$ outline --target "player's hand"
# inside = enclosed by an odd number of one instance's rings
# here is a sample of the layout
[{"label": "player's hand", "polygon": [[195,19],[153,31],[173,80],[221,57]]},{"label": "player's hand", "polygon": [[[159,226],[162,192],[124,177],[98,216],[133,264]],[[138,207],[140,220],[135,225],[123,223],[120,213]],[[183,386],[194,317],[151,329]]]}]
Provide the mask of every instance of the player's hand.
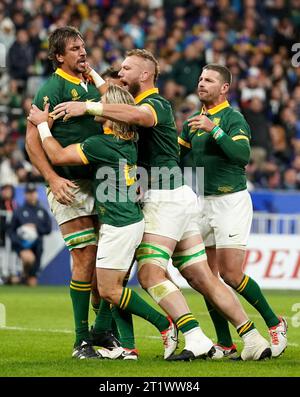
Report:
[{"label": "player's hand", "polygon": [[206,132],[211,132],[215,125],[206,115],[196,115],[198,116],[191,117],[188,121],[188,126],[195,130],[196,129],[202,130]]},{"label": "player's hand", "polygon": [[47,122],[48,121],[49,113],[49,104],[48,102],[45,106],[44,111],[40,110],[36,105],[32,104],[29,114],[27,118],[30,121],[35,125],[37,125],[43,122]]},{"label": "player's hand", "polygon": [[72,190],[76,188],[78,188],[78,186],[71,181],[67,179],[57,176],[54,178],[49,180],[49,185],[52,192],[55,198],[60,204],[66,205],[70,205],[74,202],[75,196]]},{"label": "player's hand", "polygon": [[82,73],[85,80],[89,79],[89,75],[92,70],[92,69],[87,61],[85,64],[85,69],[83,73]]},{"label": "player's hand", "polygon": [[62,117],[63,117],[63,121],[67,121],[69,118],[84,115],[86,111],[86,106],[85,102],[65,102],[59,104],[54,107],[54,111],[49,115],[55,120]]}]

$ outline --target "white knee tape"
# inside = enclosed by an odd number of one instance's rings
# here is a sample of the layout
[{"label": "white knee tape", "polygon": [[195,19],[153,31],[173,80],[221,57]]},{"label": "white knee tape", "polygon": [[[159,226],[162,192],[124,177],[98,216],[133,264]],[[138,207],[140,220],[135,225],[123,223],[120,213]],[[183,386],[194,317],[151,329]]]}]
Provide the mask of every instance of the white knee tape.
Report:
[{"label": "white knee tape", "polygon": [[158,303],[165,297],[171,293],[177,291],[179,291],[177,287],[170,281],[168,280],[151,287],[147,289],[147,291],[152,298],[153,298],[156,303]]}]

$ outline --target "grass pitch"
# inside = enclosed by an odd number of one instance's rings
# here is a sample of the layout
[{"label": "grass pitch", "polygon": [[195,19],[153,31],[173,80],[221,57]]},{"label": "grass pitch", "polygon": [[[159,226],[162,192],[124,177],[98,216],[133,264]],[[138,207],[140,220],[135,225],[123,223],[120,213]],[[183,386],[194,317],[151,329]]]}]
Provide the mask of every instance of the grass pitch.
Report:
[{"label": "grass pitch", "polygon": [[[36,288],[0,286],[0,302],[6,307],[6,327],[0,329],[0,377],[157,377],[239,377],[243,376],[260,377],[289,377],[300,376],[300,316],[293,309],[293,305],[297,302],[299,312],[300,296],[300,291],[267,291],[266,296],[276,312],[285,316],[289,324],[289,347],[281,358],[260,362],[235,362],[228,360],[217,361],[205,360],[197,360],[192,362],[170,363],[164,361],[162,357],[162,345],[159,333],[152,325],[135,316],[134,321],[137,347],[141,353],[138,362],[128,361],[103,361],[99,360],[83,361],[71,359],[71,355],[73,343],[73,322],[68,287],[48,287],[40,286]],[[209,337],[215,338],[215,334],[202,297],[193,291],[185,290],[184,293],[192,311],[200,322],[203,329]],[[252,307],[242,300],[243,305],[262,334],[268,339],[267,329],[262,319]],[[242,345],[233,327],[232,334],[240,352]],[[138,290],[149,303],[149,298],[143,291]],[[183,340],[181,335],[179,349],[183,349]],[[94,314],[91,310],[90,320],[94,320]]]}]

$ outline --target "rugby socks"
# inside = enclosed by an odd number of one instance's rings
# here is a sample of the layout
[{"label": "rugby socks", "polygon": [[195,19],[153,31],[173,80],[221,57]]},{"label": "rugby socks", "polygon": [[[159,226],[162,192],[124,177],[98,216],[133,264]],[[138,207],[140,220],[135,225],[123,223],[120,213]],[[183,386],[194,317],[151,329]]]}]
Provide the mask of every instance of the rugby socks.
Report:
[{"label": "rugby socks", "polygon": [[197,327],[198,328],[199,328],[199,324],[198,322],[192,314],[193,313],[188,313],[186,314],[185,314],[176,319],[175,323],[177,327],[177,329],[183,333],[183,334]]},{"label": "rugby socks", "polygon": [[222,346],[225,347],[230,347],[234,344],[233,343],[231,336],[228,322],[217,310],[206,298],[205,301],[207,308],[215,329],[217,337],[217,343]]},{"label": "rugby socks", "polygon": [[237,332],[240,337],[241,337],[245,336],[248,332],[254,329],[255,329],[255,327],[254,323],[250,320],[248,320],[248,321],[241,325],[237,327]]},{"label": "rugby socks", "polygon": [[89,333],[88,322],[89,308],[91,288],[91,282],[86,282],[71,280],[70,287],[70,296],[72,301],[73,309],[75,324],[75,329],[76,337],[74,346],[78,346],[84,340],[89,340]]},{"label": "rugby socks", "polygon": [[123,288],[122,294],[119,303],[119,308],[123,310],[131,313],[143,318],[151,323],[161,332],[165,330],[169,327],[169,321],[166,316],[163,315],[152,307],[134,291],[129,288]]},{"label": "rugby socks", "polygon": [[114,334],[120,342],[122,347],[130,349],[135,349],[135,344],[133,324],[132,314],[128,312],[122,310],[115,306],[112,306],[111,310],[113,318],[113,332]]},{"label": "rugby socks", "polygon": [[101,333],[106,331],[111,330],[112,324],[112,315],[110,307],[110,303],[106,301],[103,299],[101,299],[99,310],[95,320],[94,327],[94,331],[97,333]]},{"label": "rugby socks", "polygon": [[261,290],[259,286],[253,279],[246,275],[245,274],[240,284],[235,290],[241,295],[260,313],[268,327],[269,328],[275,326],[279,324],[279,320],[278,318],[271,308],[263,295]]}]

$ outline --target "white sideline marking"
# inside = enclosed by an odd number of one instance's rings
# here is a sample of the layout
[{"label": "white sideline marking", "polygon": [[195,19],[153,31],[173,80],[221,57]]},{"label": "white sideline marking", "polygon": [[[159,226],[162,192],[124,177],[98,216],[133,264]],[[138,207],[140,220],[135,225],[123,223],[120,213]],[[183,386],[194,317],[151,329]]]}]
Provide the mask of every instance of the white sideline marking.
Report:
[{"label": "white sideline marking", "polygon": [[[22,331],[35,332],[62,333],[73,334],[74,332],[73,330],[65,329],[53,329],[33,328],[21,327],[11,326],[7,326],[5,327],[0,327],[0,331],[3,330]],[[161,339],[161,337],[159,336],[150,335],[148,336],[136,336],[136,338],[143,339]],[[292,343],[288,342],[288,345],[294,347],[299,347],[299,343]],[[241,340],[239,339],[233,339],[233,342],[238,342]]]}]

